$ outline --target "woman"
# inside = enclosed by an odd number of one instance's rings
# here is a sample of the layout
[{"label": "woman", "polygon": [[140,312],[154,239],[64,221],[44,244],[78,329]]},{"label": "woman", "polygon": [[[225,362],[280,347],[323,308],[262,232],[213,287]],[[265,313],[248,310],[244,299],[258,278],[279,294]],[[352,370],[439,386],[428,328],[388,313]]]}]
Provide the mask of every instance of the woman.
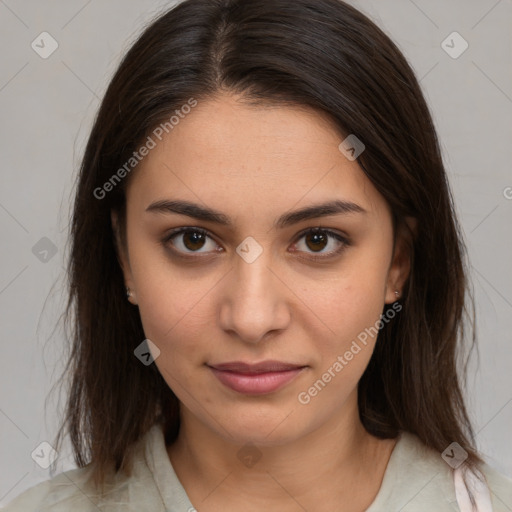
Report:
[{"label": "woman", "polygon": [[340,0],[186,0],[155,20],[126,54],[106,93],[88,141],[77,186],[71,236],[69,312],[74,311],[73,349],[69,364],[72,381],[66,417],[59,434],[69,431],[78,467],[22,493],[5,510],[297,511],[512,510],[512,481],[486,465],[474,446],[474,436],[464,403],[456,361],[464,336],[464,310],[468,303],[465,252],[431,116],[415,76],[395,44],[365,16]]}]

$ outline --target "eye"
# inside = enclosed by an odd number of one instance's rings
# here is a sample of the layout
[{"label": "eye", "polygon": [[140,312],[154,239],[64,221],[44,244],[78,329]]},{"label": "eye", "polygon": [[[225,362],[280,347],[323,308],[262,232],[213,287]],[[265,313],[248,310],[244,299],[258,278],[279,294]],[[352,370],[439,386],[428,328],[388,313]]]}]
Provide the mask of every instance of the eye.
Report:
[{"label": "eye", "polygon": [[[200,228],[190,227],[179,228],[173,231],[165,237],[163,241],[164,245],[168,245],[169,241],[176,248],[176,252],[181,253],[187,253],[191,254],[198,253],[206,253],[217,250],[217,246],[209,235],[207,231]],[[212,243],[208,244],[208,239]],[[203,247],[207,250],[202,251]]]},{"label": "eye", "polygon": [[[303,252],[310,253],[304,259],[316,260],[325,259],[339,254],[349,245],[349,241],[345,236],[333,231],[319,227],[315,227],[306,230],[299,234],[298,241],[294,243],[292,252]],[[214,241],[207,231],[201,228],[191,227],[182,227],[172,231],[161,241],[166,248],[170,243],[173,247],[172,251],[187,259],[187,254],[207,254],[213,252],[223,251]],[[324,251],[327,246],[331,250]],[[305,242],[299,243],[303,238]]]},{"label": "eye", "polygon": [[[325,259],[339,254],[350,244],[347,238],[336,232],[319,227],[314,228],[310,228],[299,235],[299,241],[304,239],[304,243],[295,243],[293,247],[297,248],[301,252],[306,252],[313,251],[310,255],[305,258],[314,260]],[[330,247],[330,250],[322,252],[326,247]]]}]

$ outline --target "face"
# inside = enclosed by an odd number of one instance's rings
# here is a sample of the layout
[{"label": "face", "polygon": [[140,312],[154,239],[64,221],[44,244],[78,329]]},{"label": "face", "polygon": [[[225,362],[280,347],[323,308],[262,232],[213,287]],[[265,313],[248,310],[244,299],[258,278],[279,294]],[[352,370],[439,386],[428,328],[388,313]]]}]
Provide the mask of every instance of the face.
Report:
[{"label": "face", "polygon": [[[401,290],[409,269],[400,237],[393,253],[393,230],[389,206],[358,166],[338,149],[343,137],[325,116],[311,110],[287,107],[257,107],[244,105],[238,97],[224,95],[199,103],[143,158],[127,188],[127,247],[120,254],[126,283],[134,293],[130,300],[138,306],[146,337],[161,351],[154,363],[180,401],[183,418],[225,438],[242,443],[250,440],[267,446],[299,438],[345,414],[357,401],[357,384],[371,356],[376,339],[375,331],[385,304],[396,302],[395,290]],[[309,210],[325,203],[338,204],[320,211]],[[226,365],[241,362],[256,366]]]}]

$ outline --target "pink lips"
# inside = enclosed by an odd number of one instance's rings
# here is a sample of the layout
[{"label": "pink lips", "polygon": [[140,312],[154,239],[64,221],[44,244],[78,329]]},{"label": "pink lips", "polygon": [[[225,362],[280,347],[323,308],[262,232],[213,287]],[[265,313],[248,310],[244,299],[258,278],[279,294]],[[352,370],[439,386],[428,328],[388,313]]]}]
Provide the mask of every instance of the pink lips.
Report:
[{"label": "pink lips", "polygon": [[303,366],[275,361],[265,361],[256,364],[252,364],[236,361],[236,362],[208,365],[220,382],[235,391],[245,394],[264,394],[272,392],[282,387],[298,375],[305,367]]}]

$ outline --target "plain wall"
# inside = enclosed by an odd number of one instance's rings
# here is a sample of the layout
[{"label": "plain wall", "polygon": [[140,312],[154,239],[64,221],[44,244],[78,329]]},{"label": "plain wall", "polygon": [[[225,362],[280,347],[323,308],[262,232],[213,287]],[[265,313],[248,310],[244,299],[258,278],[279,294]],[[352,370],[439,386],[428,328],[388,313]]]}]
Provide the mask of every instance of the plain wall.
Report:
[{"label": "plain wall", "polygon": [[[0,307],[3,356],[0,361],[0,505],[8,502],[24,490],[51,477],[49,470],[39,467],[30,455],[42,441],[52,442],[58,427],[59,393],[48,394],[63,370],[64,336],[53,328],[64,310],[66,239],[72,186],[91,124],[109,80],[121,57],[147,21],[174,2],[143,0],[74,1],[0,0],[0,134],[1,158],[0,219],[2,238],[0,253]],[[417,73],[434,117],[470,257],[477,306],[480,365],[474,358],[470,368],[467,395],[479,446],[492,466],[512,478],[512,271],[512,171],[512,75],[511,0],[362,0],[352,3],[376,21],[400,47]],[[58,50],[43,60],[30,45],[45,30],[58,42]],[[470,44],[463,54],[453,59],[440,45],[455,30]],[[60,471],[75,467],[68,444],[59,455]],[[457,51],[460,39],[450,44]]]}]

